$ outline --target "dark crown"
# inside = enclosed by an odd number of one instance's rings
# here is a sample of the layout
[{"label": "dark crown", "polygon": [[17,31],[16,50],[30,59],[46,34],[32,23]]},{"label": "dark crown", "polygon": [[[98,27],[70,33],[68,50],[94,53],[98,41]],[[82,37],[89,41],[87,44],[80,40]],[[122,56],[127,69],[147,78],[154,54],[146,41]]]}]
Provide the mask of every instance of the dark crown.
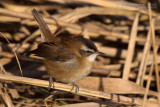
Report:
[{"label": "dark crown", "polygon": [[98,51],[96,46],[95,45],[91,40],[84,38],[80,36],[75,38],[76,40],[81,42],[87,47],[90,49],[93,49],[95,52]]}]

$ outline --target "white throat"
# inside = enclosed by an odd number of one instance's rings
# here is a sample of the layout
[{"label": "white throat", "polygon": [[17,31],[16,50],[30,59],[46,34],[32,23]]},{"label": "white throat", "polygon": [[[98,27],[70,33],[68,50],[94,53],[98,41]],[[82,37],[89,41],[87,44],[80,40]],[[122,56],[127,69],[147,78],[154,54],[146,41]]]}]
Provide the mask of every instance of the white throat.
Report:
[{"label": "white throat", "polygon": [[93,54],[89,56],[88,55],[88,60],[92,62],[94,62],[97,56],[97,54]]}]

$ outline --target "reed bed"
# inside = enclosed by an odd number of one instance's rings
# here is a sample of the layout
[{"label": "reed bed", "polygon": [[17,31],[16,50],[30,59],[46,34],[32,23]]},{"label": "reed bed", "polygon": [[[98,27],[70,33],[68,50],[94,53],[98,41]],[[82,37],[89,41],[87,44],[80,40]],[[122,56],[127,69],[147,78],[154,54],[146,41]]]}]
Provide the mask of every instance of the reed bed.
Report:
[{"label": "reed bed", "polygon": [[[16,0],[1,0],[0,3],[0,77],[0,87],[1,85],[0,94],[0,106],[16,107],[21,106],[43,106],[49,107],[56,106],[73,107],[77,106],[82,107],[112,106],[125,107],[129,106],[160,107],[160,82],[159,78],[160,58],[160,53],[159,49],[160,41],[159,34],[160,36],[160,25],[159,2],[158,0],[152,1],[145,0],[139,1],[135,0],[131,2],[123,0],[112,1],[106,0],[47,0],[22,0],[24,1]],[[79,92],[75,94],[75,90],[71,91],[71,84],[67,84],[56,82],[54,89],[48,90],[48,80],[49,76],[43,63],[43,59],[32,55],[26,54],[31,50],[35,49],[38,44],[42,42],[41,35],[38,25],[31,13],[32,8],[35,8],[42,16],[54,35],[57,28],[62,27],[61,31],[57,35],[71,36],[79,34],[92,40],[100,51],[106,54],[106,57],[98,56],[94,64],[94,66],[90,75],[76,82],[80,87]]]}]

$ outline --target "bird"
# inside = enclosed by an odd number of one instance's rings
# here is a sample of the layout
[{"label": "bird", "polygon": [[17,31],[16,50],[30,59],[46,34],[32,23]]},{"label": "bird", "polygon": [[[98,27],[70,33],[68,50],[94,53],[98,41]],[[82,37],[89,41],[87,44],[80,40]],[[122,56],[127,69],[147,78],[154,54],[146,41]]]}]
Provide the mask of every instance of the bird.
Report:
[{"label": "bird", "polygon": [[41,35],[44,41],[38,45],[36,49],[31,51],[31,53],[44,59],[44,64],[47,70],[49,75],[50,75],[49,80],[49,90],[52,86],[53,85],[54,86],[52,78],[53,78],[57,81],[59,81],[65,83],[72,83],[72,87],[71,92],[75,86],[76,87],[75,92],[76,94],[79,90],[79,88],[77,84],[75,84],[75,81],[79,80],[84,77],[90,74],[95,60],[98,55],[104,55],[104,53],[100,52],[95,45],[94,42],[89,39],[85,38],[82,36],[74,37],[74,38],[70,36],[58,36],[54,37],[43,18],[41,16],[34,8],[32,11],[32,13],[34,17],[38,23],[41,33]]}]

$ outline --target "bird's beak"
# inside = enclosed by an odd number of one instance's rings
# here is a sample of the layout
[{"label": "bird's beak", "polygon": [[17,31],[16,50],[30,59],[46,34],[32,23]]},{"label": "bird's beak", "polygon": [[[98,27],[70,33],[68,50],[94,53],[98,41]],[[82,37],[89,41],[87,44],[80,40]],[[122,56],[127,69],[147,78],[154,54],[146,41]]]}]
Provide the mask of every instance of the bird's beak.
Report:
[{"label": "bird's beak", "polygon": [[107,55],[99,51],[97,51],[97,54],[103,56],[107,56]]}]

